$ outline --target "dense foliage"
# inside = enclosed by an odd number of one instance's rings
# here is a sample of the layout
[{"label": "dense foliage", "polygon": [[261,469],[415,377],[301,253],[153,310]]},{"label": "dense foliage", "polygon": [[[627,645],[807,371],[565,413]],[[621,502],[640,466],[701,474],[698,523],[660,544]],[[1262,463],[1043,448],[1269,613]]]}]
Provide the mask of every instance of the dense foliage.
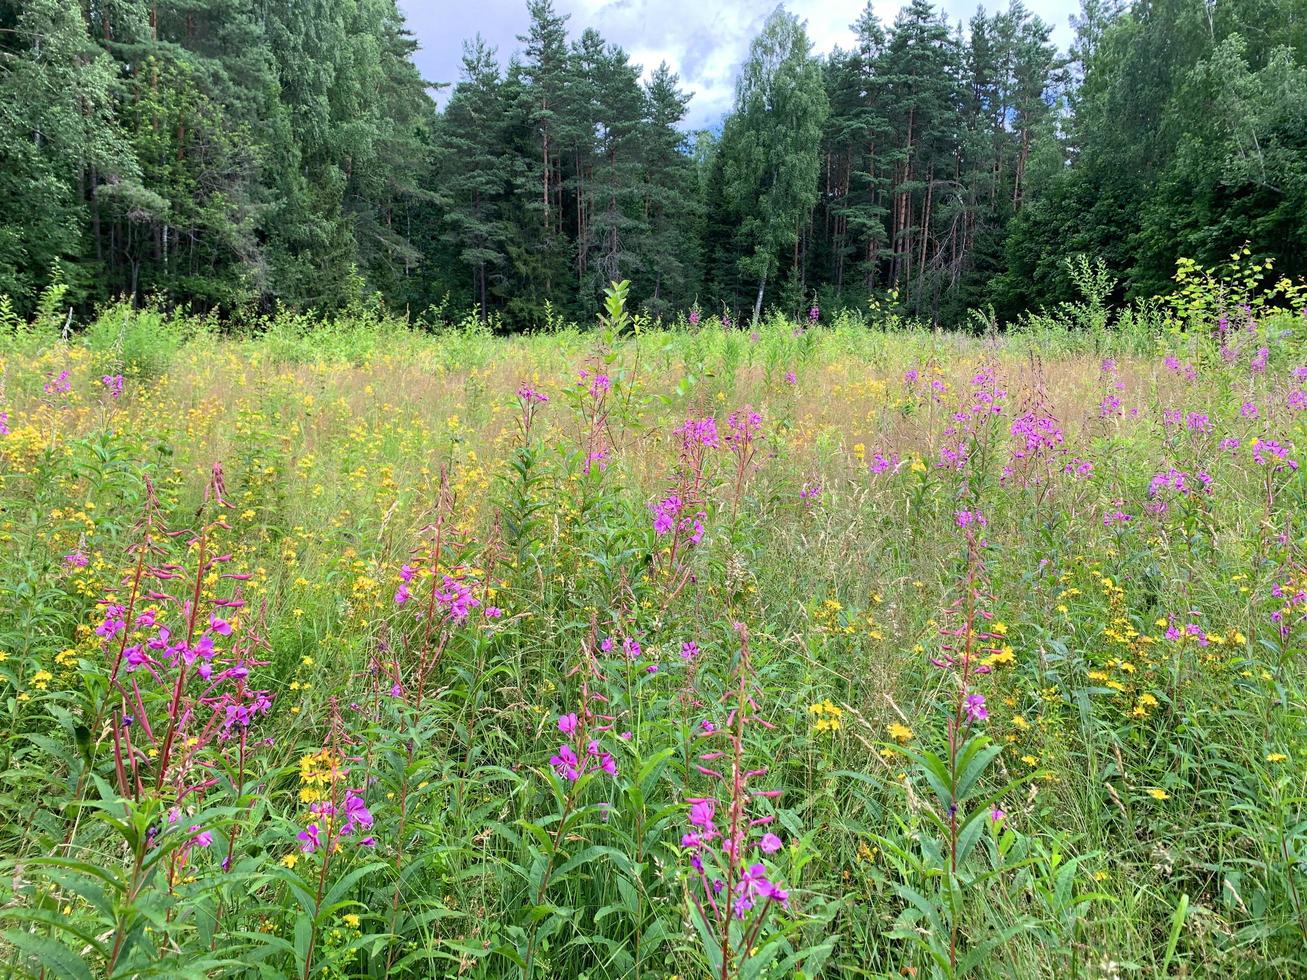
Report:
[{"label": "dense foliage", "polygon": [[948,977],[1295,976],[1307,971],[1307,483],[1307,286],[1273,281],[1246,255],[1217,272],[1186,262],[1167,308],[1111,309],[1099,293],[1001,337],[969,338],[887,318],[773,318],[743,331],[706,316],[692,329],[653,329],[624,283],[609,290],[598,326],[494,339],[475,316],[434,335],[358,306],[327,322],[281,310],[252,337],[220,336],[216,319],[119,304],[67,337],[62,294],[47,295],[30,323],[0,304],[0,957],[5,975],[59,977]]},{"label": "dense foliage", "polygon": [[439,112],[410,58],[415,48],[393,0],[326,2],[0,0],[0,288],[26,312],[56,276],[80,305],[124,295],[235,313],[341,308],[369,294],[437,321],[474,309],[515,329],[585,314],[608,282],[625,277],[652,315],[692,308],[739,318],[761,304],[801,317],[809,306],[864,308],[868,299],[953,325],[990,306],[1002,321],[1071,297],[1070,257],[1105,258],[1124,298],[1162,293],[1179,254],[1211,263],[1251,240],[1293,274],[1307,267],[1307,0],[1084,0],[1071,51],[1057,52],[1048,26],[1017,1],[952,25],[929,0],[913,0],[887,25],[869,7],[855,20],[853,50],[814,53],[802,25],[779,8],[767,21],[739,75],[736,110],[713,132],[684,133],[687,96],[668,67],[638,66],[591,27],[572,38],[551,0],[532,0],[520,50],[503,65],[479,38],[468,43],[462,76]]}]

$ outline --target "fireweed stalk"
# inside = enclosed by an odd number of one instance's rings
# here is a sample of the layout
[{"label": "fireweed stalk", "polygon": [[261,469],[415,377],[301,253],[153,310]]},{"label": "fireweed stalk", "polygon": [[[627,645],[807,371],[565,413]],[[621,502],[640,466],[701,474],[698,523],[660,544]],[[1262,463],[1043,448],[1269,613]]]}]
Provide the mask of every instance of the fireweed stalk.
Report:
[{"label": "fireweed stalk", "polygon": [[[959,860],[960,823],[959,815],[962,775],[959,759],[973,726],[989,718],[984,696],[973,689],[974,678],[988,673],[993,669],[984,659],[1000,652],[994,644],[1002,637],[984,627],[994,614],[986,607],[993,601],[986,588],[985,569],[981,551],[986,542],[977,538],[977,532],[987,526],[987,520],[977,511],[959,511],[955,520],[965,536],[966,565],[961,594],[948,611],[954,625],[941,627],[940,634],[944,639],[939,656],[931,660],[932,665],[948,672],[956,679],[954,697],[946,718],[947,764],[948,787],[951,799],[946,818],[949,867],[950,877],[956,877]],[[950,918],[949,955],[952,975],[956,974],[959,924],[957,914]],[[996,824],[1004,818],[1001,810],[993,809],[990,821]]]},{"label": "fireweed stalk", "polygon": [[715,948],[706,951],[721,980],[738,975],[757,948],[770,911],[774,905],[788,907],[788,891],[777,884],[764,859],[780,850],[784,844],[775,833],[764,829],[773,821],[773,815],[754,816],[750,806],[759,798],[775,799],[781,791],[754,789],[749,784],[768,773],[767,767],[748,769],[744,758],[746,730],[755,725],[768,729],[775,727],[760,717],[751,663],[747,628],[738,622],[735,627],[741,645],[731,680],[721,700],[728,716],[721,730],[705,725],[699,739],[705,743],[726,745],[701,753],[694,769],[727,790],[724,800],[717,794],[688,798],[690,828],[681,840],[695,875],[687,889],[692,915],[699,918],[705,935],[715,936]]},{"label": "fireweed stalk", "polygon": [[732,521],[737,516],[745,485],[755,466],[756,457],[762,440],[761,430],[763,420],[761,414],[746,406],[727,417],[728,432],[725,438],[728,448],[736,460],[732,508]]},{"label": "fireweed stalk", "polygon": [[[564,739],[548,763],[562,783],[562,803],[547,859],[532,903],[537,906],[543,903],[556,866],[556,860],[567,824],[584,786],[595,776],[602,774],[615,778],[618,771],[614,757],[603,748],[599,738],[613,729],[615,718],[606,712],[609,700],[595,687],[607,683],[597,660],[597,626],[592,618],[590,629],[582,644],[581,659],[567,674],[578,678],[579,696],[575,711],[559,715],[555,725]],[[525,956],[525,977],[532,976],[540,919],[536,918],[531,925]]]},{"label": "fireweed stalk", "polygon": [[519,386],[516,393],[519,401],[520,411],[518,420],[521,430],[523,444],[529,444],[533,427],[540,407],[550,401],[549,396],[536,390],[527,382],[523,381]]},{"label": "fireweed stalk", "polygon": [[584,433],[582,437],[583,467],[585,474],[590,475],[596,466],[601,473],[607,470],[613,444],[609,424],[611,409],[608,404],[613,382],[597,356],[590,366],[579,371],[575,388],[577,393],[576,402],[584,424]]},{"label": "fireweed stalk", "polygon": [[[465,622],[475,609],[484,605],[474,594],[465,567],[445,567],[446,554],[467,547],[457,536],[454,516],[456,500],[448,481],[448,473],[442,467],[434,519],[419,532],[427,542],[415,548],[409,562],[402,566],[394,599],[396,607],[409,609],[420,621],[419,637],[409,648],[415,650],[405,666],[396,661],[390,695],[397,700],[406,731],[404,769],[400,779],[398,827],[395,860],[395,883],[392,893],[390,930],[396,931],[402,887],[409,790],[409,773],[417,747],[412,733],[422,718],[422,705],[429,683],[456,628]],[[529,427],[531,398],[525,398],[525,425]],[[426,577],[424,597],[420,600],[412,589],[422,588],[421,578]],[[388,966],[399,948],[392,947],[388,955]]]},{"label": "fireweed stalk", "polygon": [[315,856],[319,861],[313,918],[304,963],[303,980],[310,978],[318,931],[317,911],[321,908],[333,858],[349,840],[362,848],[373,848],[377,841],[368,833],[375,821],[364,799],[365,786],[349,786],[347,778],[350,770],[346,763],[352,742],[339,709],[337,698],[333,695],[328,701],[329,721],[328,734],[320,752],[301,758],[301,802],[309,803],[307,824],[297,835],[301,854]]},{"label": "fireweed stalk", "polygon": [[[209,554],[214,541],[227,528],[220,515],[226,505],[221,467],[214,465],[200,514],[210,505],[218,512],[196,532],[166,530],[152,485],[147,481],[145,503],[130,553],[135,558],[123,584],[124,601],[112,592],[101,601],[101,621],[93,632],[100,640],[106,674],[104,697],[96,712],[96,728],[107,715],[118,794],[162,808],[166,816],[142,845],[147,852],[182,834],[181,843],[168,848],[163,882],[170,894],[184,878],[195,852],[212,846],[215,834],[188,818],[222,782],[221,773],[235,773],[230,789],[235,803],[246,800],[228,829],[223,871],[231,869],[236,839],[255,797],[245,787],[252,754],[272,744],[271,738],[251,739],[250,727],[271,708],[271,694],[250,684],[251,671],[266,665],[255,653],[266,648],[260,617],[246,626],[238,621],[245,603],[238,583],[229,596],[214,595],[219,581],[243,582],[248,575],[220,571],[231,556]],[[193,580],[183,565],[168,561],[167,538],[183,538],[196,555]],[[180,584],[179,596],[168,590],[173,582]],[[216,921],[222,921],[222,904],[216,908]],[[150,765],[158,759],[151,786]]]},{"label": "fireweed stalk", "polygon": [[988,450],[995,436],[997,419],[1005,410],[1008,391],[1000,386],[997,362],[991,358],[971,377],[971,386],[962,404],[951,416],[951,423],[943,431],[944,440],[939,452],[939,466],[959,473],[984,471],[988,456]]},{"label": "fireweed stalk", "polygon": [[[89,729],[94,732],[101,731],[106,717],[112,713],[113,721],[108,731],[114,746],[115,767],[120,795],[126,796],[129,792],[123,762],[123,720],[130,717],[128,691],[118,680],[129,638],[135,630],[141,592],[147,573],[153,576],[155,566],[162,561],[165,550],[161,544],[166,538],[166,529],[152,481],[146,476],[144,480],[145,498],[141,514],[133,526],[134,543],[127,549],[132,564],[125,574],[123,591],[127,597],[121,616],[122,628],[115,636],[98,633],[108,672],[107,682],[98,700]],[[91,771],[91,766],[84,766],[72,798],[80,801]],[[77,807],[64,841],[66,847],[71,845],[83,810]],[[105,596],[102,605],[107,609],[121,602],[115,592]]]},{"label": "fireweed stalk", "polygon": [[[209,592],[219,579],[244,581],[248,574],[219,572],[231,556],[209,554],[214,535],[228,527],[219,515],[205,523],[198,532],[164,532],[147,497],[147,516],[125,607],[110,596],[103,604],[103,619],[95,631],[112,663],[108,681],[120,700],[111,720],[118,791],[139,800],[146,790],[146,770],[152,757],[158,760],[152,783],[155,794],[167,793],[174,806],[182,806],[192,794],[198,799],[218,781],[204,755],[211,744],[223,755],[235,744],[243,758],[247,745],[246,728],[272,706],[269,693],[249,685],[250,670],[264,665],[252,655],[264,642],[250,631],[238,629],[234,621],[245,604],[238,585],[230,596],[216,597]],[[181,597],[163,591],[168,581],[188,581],[183,566],[159,560],[154,535],[161,531],[171,538],[189,534],[188,546],[196,552],[194,578]],[[206,506],[226,507],[221,468],[215,465],[206,494]],[[160,703],[167,707],[162,718],[154,715]],[[142,598],[153,604],[141,610]]]},{"label": "fireweed stalk", "polygon": [[720,447],[715,418],[690,418],[673,432],[679,443],[679,455],[675,481],[667,495],[655,505],[651,505],[654,532],[660,544],[654,556],[655,574],[661,577],[664,588],[663,607],[664,611],[693,577],[687,554],[702,540],[706,516],[706,472],[709,450]]},{"label": "fireweed stalk", "polygon": [[[394,599],[396,606],[410,608],[421,623],[420,636],[417,642],[411,664],[405,672],[404,690],[395,692],[397,696],[411,690],[413,709],[420,711],[428,680],[437,666],[450,637],[452,626],[462,623],[480,602],[466,583],[468,575],[464,567],[448,567],[444,564],[446,553],[465,547],[457,535],[454,518],[455,498],[449,485],[447,472],[442,468],[434,519],[418,532],[427,542],[415,548],[410,561],[402,566]],[[421,578],[426,579],[424,596],[417,602],[414,588],[421,588]]]}]

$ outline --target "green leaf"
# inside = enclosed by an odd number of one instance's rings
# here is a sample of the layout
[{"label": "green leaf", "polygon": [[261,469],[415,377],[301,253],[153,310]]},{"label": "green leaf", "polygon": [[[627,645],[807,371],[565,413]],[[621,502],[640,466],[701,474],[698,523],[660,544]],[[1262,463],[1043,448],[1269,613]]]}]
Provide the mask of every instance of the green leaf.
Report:
[{"label": "green leaf", "polygon": [[1186,892],[1181,897],[1171,917],[1171,926],[1166,949],[1164,954],[1160,971],[1162,975],[1166,975],[1177,948],[1179,938],[1183,928],[1189,904],[1189,897]]},{"label": "green leaf", "polygon": [[59,942],[49,937],[39,936],[18,930],[6,930],[3,934],[4,938],[15,947],[37,961],[40,966],[41,972],[52,971],[54,976],[71,980],[93,980],[91,971],[78,955]]}]

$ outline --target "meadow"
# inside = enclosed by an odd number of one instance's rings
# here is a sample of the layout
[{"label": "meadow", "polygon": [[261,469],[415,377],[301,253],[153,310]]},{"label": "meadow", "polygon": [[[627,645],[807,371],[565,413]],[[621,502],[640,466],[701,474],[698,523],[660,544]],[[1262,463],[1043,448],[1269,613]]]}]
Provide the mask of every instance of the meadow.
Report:
[{"label": "meadow", "polygon": [[0,950],[7,975],[41,977],[1003,977],[1300,976],[1307,972],[1306,495],[1300,463],[1307,443],[1307,319],[1300,293],[1246,304],[1200,277],[1181,306],[1116,313],[1081,303],[1003,334],[933,332],[885,315],[778,318],[739,328],[707,315],[664,327],[634,319],[615,292],[598,322],[505,338],[473,322],[426,330],[368,308],[327,321],[283,312],[237,332],[204,318],[114,305],[67,335],[53,304],[31,322],[0,314],[0,855]]}]

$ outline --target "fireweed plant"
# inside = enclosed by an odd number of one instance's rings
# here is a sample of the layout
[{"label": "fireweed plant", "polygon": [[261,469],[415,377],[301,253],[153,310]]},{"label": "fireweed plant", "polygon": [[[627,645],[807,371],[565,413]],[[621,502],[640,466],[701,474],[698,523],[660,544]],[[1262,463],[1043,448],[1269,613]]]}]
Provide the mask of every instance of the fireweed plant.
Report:
[{"label": "fireweed plant", "polygon": [[768,928],[771,912],[782,916],[789,911],[790,895],[780,878],[778,853],[783,851],[785,842],[773,829],[776,814],[760,812],[760,801],[778,799],[782,790],[756,786],[769,774],[766,765],[751,769],[746,754],[746,731],[753,726],[774,727],[761,716],[750,660],[748,630],[738,623],[739,651],[722,702],[724,717],[720,728],[712,724],[701,726],[695,770],[710,781],[711,794],[688,797],[688,828],[680,841],[693,871],[686,886],[693,920],[703,942],[704,954],[713,977],[756,976],[778,952],[783,929]]},{"label": "fireweed plant", "polygon": [[356,308],[327,321],[282,310],[227,332],[211,317],[113,306],[62,336],[63,316],[0,331],[0,972],[19,977],[235,976],[548,978],[1297,976],[1307,971],[1307,757],[1307,559],[1307,333],[1300,288],[1186,265],[1176,286],[1184,299],[1115,310],[1072,303],[983,339],[919,326],[891,312],[847,313],[826,297],[741,329],[713,311],[656,325],[636,313],[633,286],[609,290],[599,324],[569,325],[553,310],[547,335],[497,336],[474,319],[414,328],[380,309]]}]

